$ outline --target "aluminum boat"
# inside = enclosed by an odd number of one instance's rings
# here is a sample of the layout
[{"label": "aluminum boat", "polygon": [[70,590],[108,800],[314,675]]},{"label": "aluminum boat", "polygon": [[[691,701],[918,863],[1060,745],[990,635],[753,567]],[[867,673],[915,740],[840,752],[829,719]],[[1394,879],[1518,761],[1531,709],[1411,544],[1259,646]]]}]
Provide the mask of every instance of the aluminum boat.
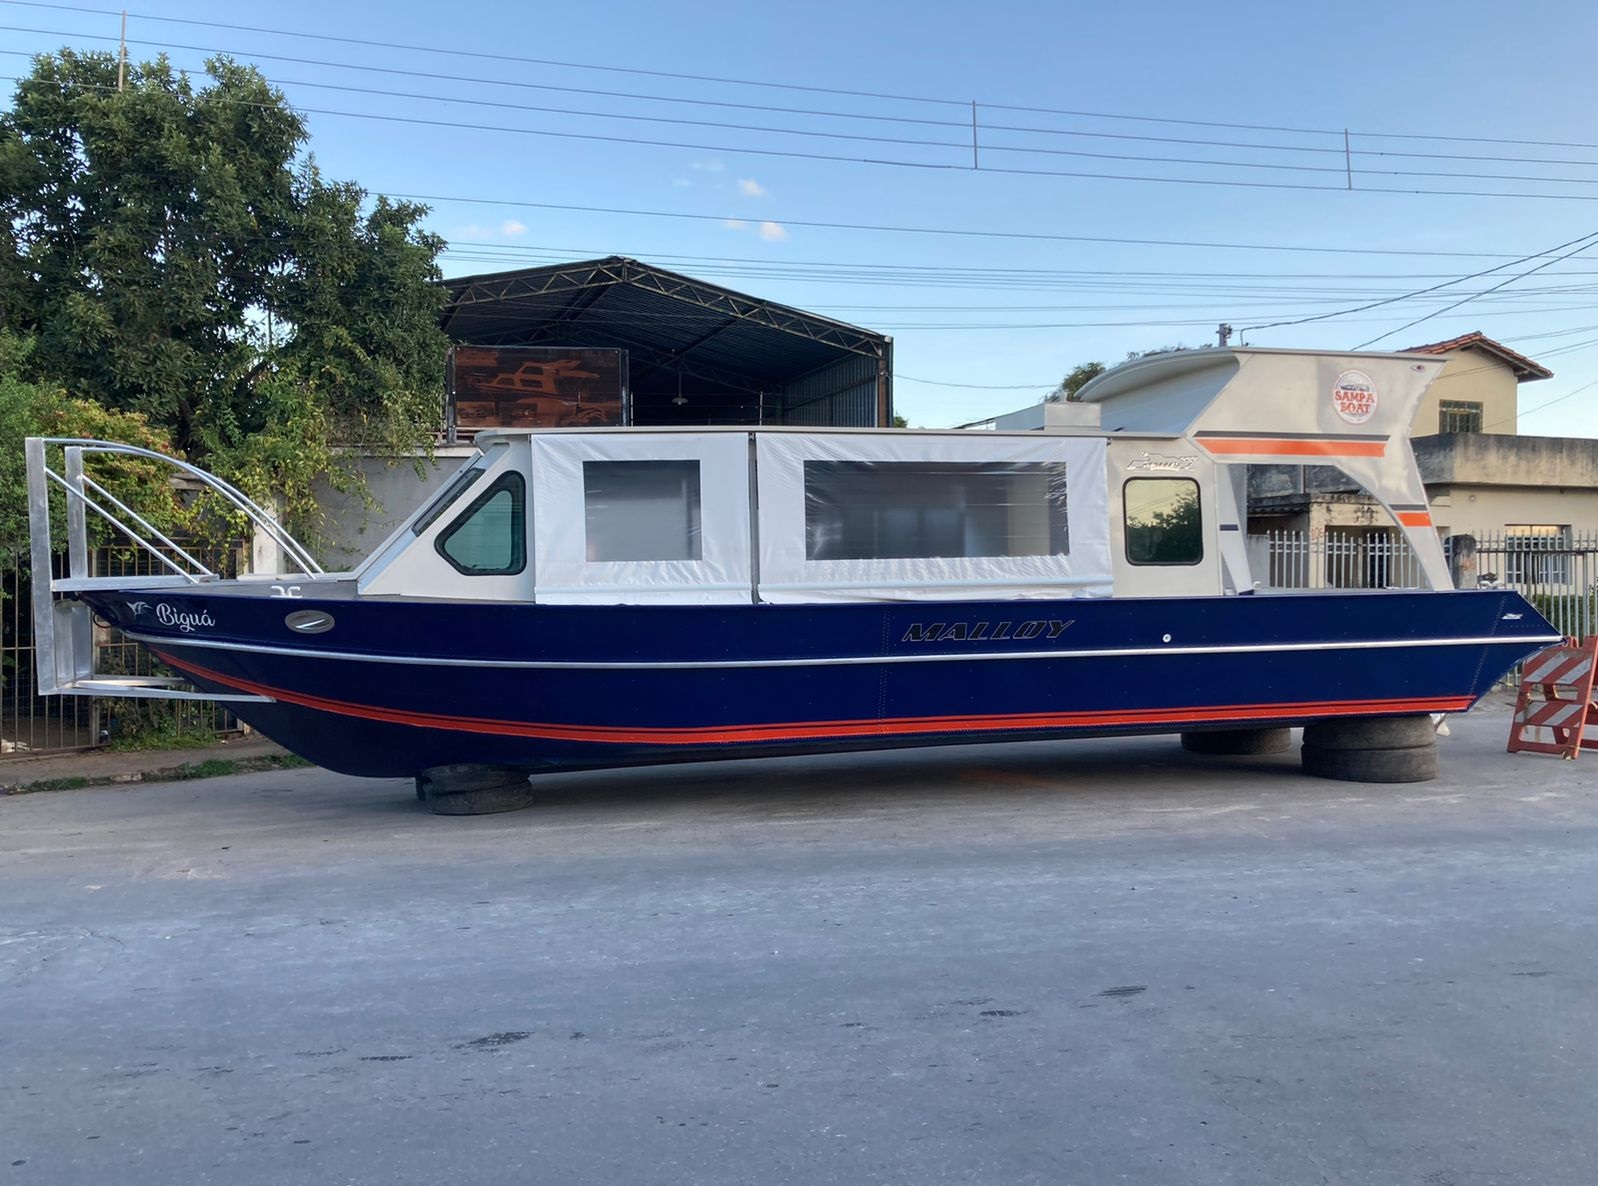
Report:
[{"label": "aluminum boat", "polygon": [[[226,581],[208,572],[83,473],[85,454],[141,452],[112,442],[35,438],[28,446],[41,693],[227,698],[239,718],[313,763],[353,775],[438,777],[446,770],[531,772],[804,752],[1133,733],[1231,731],[1464,711],[1518,660],[1558,640],[1558,633],[1515,591],[1454,588],[1406,432],[1420,399],[1444,363],[1433,356],[1223,348],[1159,355],[1113,369],[1083,389],[1080,408],[1099,423],[1018,432],[756,428],[493,431],[477,435],[477,454],[354,571],[329,573],[262,508],[208,473],[172,463],[237,504],[282,557],[281,571]],[[1416,554],[1425,589],[1268,591],[1251,568],[1244,523],[1248,463],[1334,464],[1371,493]],[[96,577],[88,572],[85,519],[98,513],[165,559],[165,577]],[[160,680],[96,675],[90,661],[95,616],[146,647],[175,673]],[[66,493],[70,542],[67,576],[50,578],[50,493]]]}]

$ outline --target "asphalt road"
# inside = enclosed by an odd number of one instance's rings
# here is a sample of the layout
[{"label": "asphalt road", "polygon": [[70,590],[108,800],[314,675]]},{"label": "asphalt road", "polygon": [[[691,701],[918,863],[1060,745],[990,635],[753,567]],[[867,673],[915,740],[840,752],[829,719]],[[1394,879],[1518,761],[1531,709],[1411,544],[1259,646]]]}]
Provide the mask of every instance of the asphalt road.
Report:
[{"label": "asphalt road", "polygon": [[514,815],[446,820],[422,812],[405,782],[350,779],[310,770],[0,800],[0,1183],[200,1183],[870,1183],[1591,1185],[1598,1177],[1598,754],[1576,763],[1503,755],[1503,714],[1455,720],[1440,782],[1396,788],[1325,782],[1298,776],[1292,758],[1204,759],[1159,738],[703,766],[550,779],[543,805]]}]

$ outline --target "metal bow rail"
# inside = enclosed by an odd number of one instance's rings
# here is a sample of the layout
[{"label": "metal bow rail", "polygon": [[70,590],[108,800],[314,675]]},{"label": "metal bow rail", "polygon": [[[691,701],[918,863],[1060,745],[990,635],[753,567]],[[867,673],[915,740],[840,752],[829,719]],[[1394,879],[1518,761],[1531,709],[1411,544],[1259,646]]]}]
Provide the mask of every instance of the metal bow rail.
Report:
[{"label": "metal bow rail", "polygon": [[[301,544],[263,508],[231,484],[185,461],[151,450],[121,443],[81,438],[28,438],[25,443],[36,669],[39,694],[229,701],[263,701],[262,696],[200,692],[185,688],[186,681],[169,677],[116,675],[94,671],[93,617],[89,605],[73,599],[57,600],[57,594],[96,589],[192,585],[219,578],[216,573],[84,471],[84,457],[93,454],[119,455],[157,461],[198,482],[243,515],[255,531],[274,543],[293,567],[289,574],[315,579],[324,572]],[[92,576],[89,562],[88,513],[92,511],[171,572],[144,576]],[[67,576],[55,578],[52,565],[51,488],[66,491]],[[59,471],[50,465],[50,449],[61,448],[64,463]]]}]

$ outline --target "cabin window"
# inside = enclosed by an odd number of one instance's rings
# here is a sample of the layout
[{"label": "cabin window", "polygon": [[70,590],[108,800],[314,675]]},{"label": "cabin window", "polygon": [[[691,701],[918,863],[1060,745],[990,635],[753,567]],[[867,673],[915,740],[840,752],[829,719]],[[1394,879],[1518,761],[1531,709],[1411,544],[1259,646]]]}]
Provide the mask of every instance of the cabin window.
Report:
[{"label": "cabin window", "polygon": [[1474,401],[1462,401],[1442,400],[1440,406],[1439,433],[1481,433],[1483,429],[1483,403]]},{"label": "cabin window", "polygon": [[1128,561],[1135,565],[1195,565],[1203,559],[1203,532],[1198,482],[1183,478],[1139,478],[1127,480],[1123,489],[1126,552]]},{"label": "cabin window", "polygon": [[702,560],[700,461],[687,460],[589,460],[582,462],[584,501],[586,558],[587,562]]},{"label": "cabin window", "polygon": [[872,559],[1062,556],[1069,552],[1065,463],[804,461],[806,559],[812,561]]},{"label": "cabin window", "polygon": [[511,575],[523,571],[526,564],[525,483],[520,473],[508,472],[501,477],[437,537],[436,549],[454,568],[466,575]]}]

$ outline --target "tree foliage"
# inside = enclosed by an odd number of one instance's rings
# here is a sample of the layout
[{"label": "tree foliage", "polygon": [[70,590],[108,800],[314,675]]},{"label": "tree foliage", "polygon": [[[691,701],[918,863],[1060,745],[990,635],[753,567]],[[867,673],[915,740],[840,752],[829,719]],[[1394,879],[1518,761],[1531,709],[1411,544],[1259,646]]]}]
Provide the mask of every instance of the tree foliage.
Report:
[{"label": "tree foliage", "polygon": [[223,57],[211,59],[199,85],[163,59],[130,67],[120,92],[114,56],[67,50],[39,57],[0,119],[0,324],[33,347],[10,353],[9,381],[67,393],[64,398],[138,418],[182,453],[296,514],[312,512],[311,484],[320,472],[338,469],[339,446],[366,444],[404,450],[426,442],[441,419],[444,339],[436,324],[443,296],[436,261],[443,240],[419,229],[425,207],[369,196],[354,183],[327,181],[307,153],[305,123],[255,69]]},{"label": "tree foliage", "polygon": [[[1080,364],[1067,373],[1057,388],[1046,397],[1047,402],[1074,402],[1080,399],[1080,390],[1108,369],[1103,362],[1091,361]],[[1184,345],[1178,344],[1173,346],[1128,352],[1124,361],[1129,362],[1156,355],[1190,349]]]},{"label": "tree foliage", "polygon": [[[0,330],[0,441],[5,447],[0,449],[0,570],[26,562],[29,533],[28,505],[23,439],[32,436],[110,439],[161,452],[172,451],[167,434],[151,428],[142,415],[111,410],[89,401],[71,398],[61,388],[21,381],[17,376],[33,343]],[[126,505],[166,531],[186,527],[189,509],[182,505],[168,481],[171,472],[161,463],[134,461],[108,465],[91,457],[86,460],[86,472]],[[52,537],[58,548],[65,545],[64,497],[54,491]]]},{"label": "tree foliage", "polygon": [[1054,392],[1047,397],[1051,401],[1077,401],[1080,390],[1090,381],[1106,371],[1105,363],[1093,361],[1078,365],[1068,372]]}]

